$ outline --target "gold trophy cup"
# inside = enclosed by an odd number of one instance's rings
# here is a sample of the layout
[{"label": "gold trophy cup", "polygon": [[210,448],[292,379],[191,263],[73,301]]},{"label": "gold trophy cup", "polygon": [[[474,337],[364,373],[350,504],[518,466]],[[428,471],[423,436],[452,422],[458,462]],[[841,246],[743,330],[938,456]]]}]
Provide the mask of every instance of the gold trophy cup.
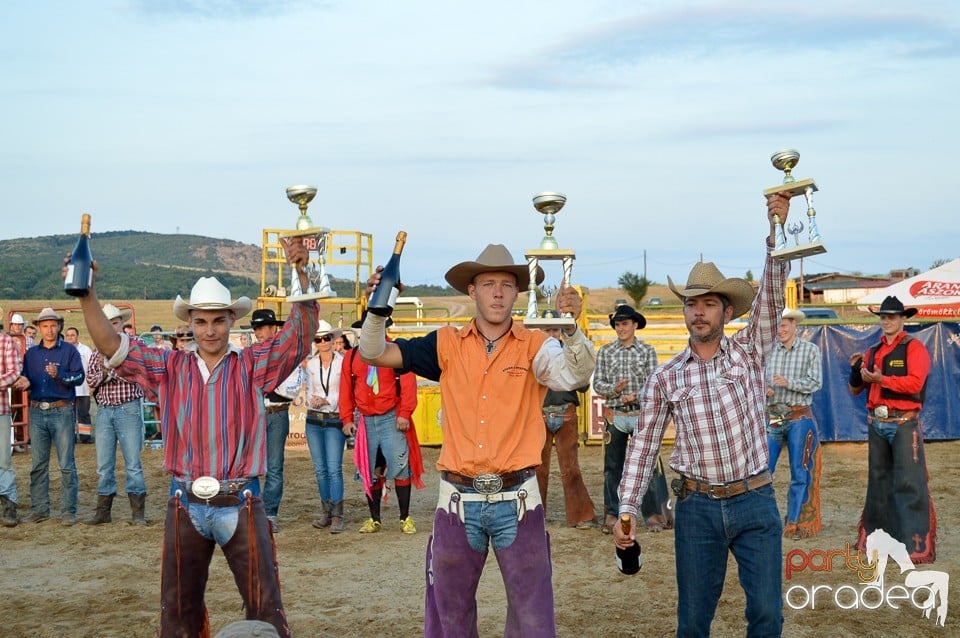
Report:
[{"label": "gold trophy cup", "polygon": [[[524,324],[529,327],[542,329],[551,328],[568,328],[574,326],[576,319],[568,314],[558,317],[540,317],[538,306],[536,276],[540,261],[561,260],[563,272],[562,284],[569,287],[575,251],[567,249],[561,249],[552,233],[555,227],[556,215],[566,203],[566,196],[560,193],[544,192],[533,197],[533,203],[536,210],[544,216],[545,235],[542,239],[539,248],[526,251],[525,256],[527,260],[530,276],[528,306]],[[557,289],[553,287],[544,287],[548,306],[552,292]]]},{"label": "gold trophy cup", "polygon": [[309,265],[305,268],[309,282],[307,291],[301,289],[299,274],[295,270],[291,274],[291,282],[290,291],[286,298],[290,302],[306,301],[333,297],[337,295],[332,289],[325,269],[326,253],[326,245],[329,232],[328,228],[314,226],[312,220],[307,214],[307,207],[317,193],[317,189],[311,186],[299,185],[286,188],[287,198],[299,207],[300,213],[295,230],[282,233],[283,237],[291,241],[302,240],[309,253]]},{"label": "gold trophy cup", "polygon": [[[826,252],[816,222],[816,212],[813,206],[813,193],[819,189],[812,178],[797,180],[792,176],[792,171],[799,161],[800,153],[792,148],[774,153],[771,157],[771,162],[776,169],[784,171],[785,176],[782,184],[763,190],[765,196],[786,193],[792,198],[803,194],[807,203],[807,233],[805,238],[800,237],[805,225],[800,221],[793,222],[784,228],[779,218],[775,217],[776,245],[771,254],[777,261],[788,261]],[[788,245],[786,231],[794,237],[794,245]],[[801,243],[801,239],[805,239],[805,243]]]}]

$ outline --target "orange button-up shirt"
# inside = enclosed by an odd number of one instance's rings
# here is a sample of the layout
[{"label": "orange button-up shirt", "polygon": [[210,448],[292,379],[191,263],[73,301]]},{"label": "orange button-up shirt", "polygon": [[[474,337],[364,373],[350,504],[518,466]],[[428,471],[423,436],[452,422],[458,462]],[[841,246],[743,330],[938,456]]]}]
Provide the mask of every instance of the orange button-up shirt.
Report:
[{"label": "orange button-up shirt", "polygon": [[[428,378],[439,376],[442,400],[442,423],[444,440],[436,468],[473,476],[490,472],[500,474],[539,465],[545,436],[542,413],[542,404],[548,387],[557,390],[571,390],[588,384],[594,366],[593,345],[579,330],[566,340],[566,348],[540,330],[530,330],[517,321],[492,355],[487,355],[484,340],[478,334],[474,321],[464,328],[444,327],[429,337],[397,341],[403,353],[405,366]],[[432,359],[429,366],[418,364]]]}]

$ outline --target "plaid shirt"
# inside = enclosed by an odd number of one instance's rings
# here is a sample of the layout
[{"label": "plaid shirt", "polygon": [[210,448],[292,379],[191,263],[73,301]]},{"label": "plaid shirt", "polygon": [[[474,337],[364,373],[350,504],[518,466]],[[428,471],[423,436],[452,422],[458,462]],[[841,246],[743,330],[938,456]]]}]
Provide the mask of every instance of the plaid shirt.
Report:
[{"label": "plaid shirt", "polygon": [[[604,345],[598,350],[593,386],[596,393],[605,397],[605,406],[617,411],[633,411],[639,409],[638,402],[627,406],[619,399],[622,394],[636,395],[639,399],[644,384],[657,367],[657,355],[654,347],[636,338],[630,347],[625,347],[619,340]],[[629,381],[619,394],[616,390],[616,386],[623,378]]]},{"label": "plaid shirt", "polygon": [[[765,377],[767,385],[774,390],[773,396],[767,398],[767,405],[800,406],[810,406],[812,402],[812,394],[822,387],[822,373],[821,356],[818,346],[795,337],[791,348],[787,348],[779,340],[775,343],[768,357]],[[784,387],[773,385],[773,376],[785,376],[788,386]]]},{"label": "plaid shirt", "polygon": [[[13,339],[4,333],[0,333],[0,415],[10,414],[9,394],[8,389],[19,378],[22,362],[19,349]],[[10,441],[0,441],[1,445],[8,445]]]},{"label": "plaid shirt", "polygon": [[642,411],[635,435],[629,445],[620,488],[620,512],[637,515],[655,465],[665,428],[672,418],[676,429],[676,443],[668,464],[681,475],[712,483],[723,483],[744,479],[768,469],[769,461],[765,428],[765,387],[763,379],[765,356],[774,342],[784,303],[784,288],[790,264],[772,260],[769,246],[760,289],[751,307],[747,326],[731,336],[722,335],[718,351],[711,360],[703,360],[689,347],[653,373],[643,390]]},{"label": "plaid shirt", "polygon": [[87,382],[93,390],[94,397],[98,405],[115,407],[128,402],[141,399],[144,394],[139,384],[127,380],[120,377],[114,369],[104,368],[102,354],[98,351],[93,354],[90,360],[87,371]]},{"label": "plaid shirt", "polygon": [[264,396],[283,382],[309,353],[312,339],[318,325],[319,305],[315,302],[292,303],[292,310],[285,324],[274,337],[241,350],[231,345],[227,353],[210,370],[195,350],[164,350],[133,342],[123,334],[118,352],[106,363],[126,379],[140,383],[148,396],[157,395],[160,408],[165,470],[177,480],[190,481],[205,475],[222,480],[260,476],[266,472],[266,419]]}]

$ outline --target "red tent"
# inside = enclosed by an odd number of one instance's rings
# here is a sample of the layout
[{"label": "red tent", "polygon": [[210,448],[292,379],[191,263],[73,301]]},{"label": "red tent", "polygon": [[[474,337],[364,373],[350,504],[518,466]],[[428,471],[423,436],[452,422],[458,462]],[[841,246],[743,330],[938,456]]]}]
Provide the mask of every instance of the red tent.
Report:
[{"label": "red tent", "polygon": [[876,311],[886,296],[896,296],[907,307],[915,307],[919,310],[916,316],[920,318],[960,320],[960,257],[929,271],[875,291],[861,298],[857,302],[861,308]]}]

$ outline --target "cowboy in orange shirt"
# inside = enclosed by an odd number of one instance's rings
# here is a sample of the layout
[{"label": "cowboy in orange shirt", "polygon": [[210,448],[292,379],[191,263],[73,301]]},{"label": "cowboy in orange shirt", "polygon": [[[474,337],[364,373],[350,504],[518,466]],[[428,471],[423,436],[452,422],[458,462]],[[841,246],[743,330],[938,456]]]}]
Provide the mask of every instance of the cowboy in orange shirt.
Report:
[{"label": "cowboy in orange shirt", "polygon": [[[386,342],[384,318],[368,314],[359,342],[360,356],[373,365],[398,368],[440,382],[444,412],[444,440],[437,466],[441,473],[440,494],[427,554],[425,636],[477,635],[476,590],[491,543],[506,587],[508,605],[505,635],[552,636],[556,634],[549,548],[535,470],[546,438],[541,408],[547,389],[572,390],[587,384],[594,367],[593,345],[574,325],[565,338],[565,347],[541,330],[530,330],[512,319],[512,309],[520,291],[528,289],[530,274],[526,264],[517,264],[503,245],[488,245],[475,261],[459,263],[446,273],[447,283],[476,302],[476,316],[465,328],[446,326],[423,337]],[[579,317],[583,300],[572,287],[563,287],[556,298],[558,311]],[[367,283],[371,293],[380,280],[379,269]],[[543,280],[543,270],[536,269],[537,284]]]}]

